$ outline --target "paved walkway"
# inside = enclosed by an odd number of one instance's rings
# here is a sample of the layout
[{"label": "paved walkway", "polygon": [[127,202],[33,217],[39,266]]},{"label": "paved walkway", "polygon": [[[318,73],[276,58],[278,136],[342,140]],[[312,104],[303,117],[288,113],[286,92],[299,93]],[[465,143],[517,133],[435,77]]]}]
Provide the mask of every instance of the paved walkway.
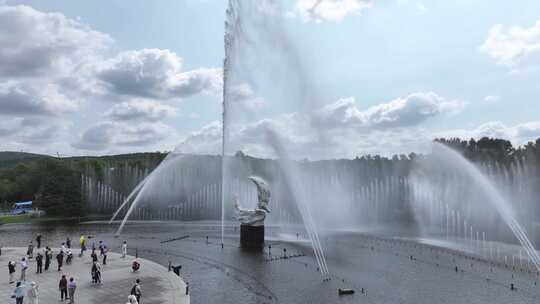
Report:
[{"label": "paved walkway", "polygon": [[[75,303],[80,304],[124,304],[137,277],[141,280],[142,298],[142,304],[190,304],[189,296],[185,295],[186,286],[183,280],[162,266],[149,260],[139,259],[141,266],[140,271],[134,274],[131,270],[131,263],[135,258],[129,255],[123,260],[120,254],[109,252],[107,259],[107,265],[103,266],[102,273],[103,285],[93,285],[91,281],[91,259],[88,250],[82,258],[78,258],[78,251],[74,250],[74,259],[71,265],[64,265],[62,272],[57,272],[56,253],[60,252],[56,248],[53,252],[53,259],[49,270],[40,274],[36,274],[36,264],[34,260],[30,260],[26,276],[27,287],[33,281],[39,284],[39,302],[47,304],[60,303],[60,294],[58,288],[58,284],[62,274],[65,274],[67,278],[74,277],[77,283]],[[2,253],[0,257],[0,303],[15,303],[14,299],[10,299],[16,284],[9,284],[9,278],[7,265],[10,260],[20,262],[27,250],[22,248],[2,248]],[[16,280],[20,275],[20,265],[17,263]],[[26,297],[24,303],[30,303]]]}]

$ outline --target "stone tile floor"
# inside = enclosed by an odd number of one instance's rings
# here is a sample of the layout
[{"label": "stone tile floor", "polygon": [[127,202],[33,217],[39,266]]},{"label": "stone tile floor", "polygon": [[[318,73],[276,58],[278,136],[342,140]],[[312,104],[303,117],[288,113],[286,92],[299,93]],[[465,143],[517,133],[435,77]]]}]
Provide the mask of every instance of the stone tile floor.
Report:
[{"label": "stone tile floor", "polygon": [[[91,283],[91,260],[89,251],[86,251],[84,257],[78,258],[78,250],[74,250],[74,257],[71,265],[64,265],[61,272],[57,272],[57,265],[55,257],[59,250],[53,249],[53,260],[49,269],[41,274],[36,274],[36,264],[34,259],[30,260],[26,275],[26,286],[30,288],[30,282],[35,281],[39,286],[39,303],[45,304],[60,303],[60,293],[58,289],[58,283],[63,273],[68,279],[73,276],[77,284],[75,303],[86,304],[123,304],[127,302],[127,298],[134,283],[137,278],[141,279],[142,299],[142,304],[190,304],[189,296],[185,295],[186,286],[183,280],[162,266],[149,260],[139,259],[142,268],[134,274],[131,270],[131,264],[135,257],[127,256],[124,260],[120,254],[109,252],[106,265],[102,267],[102,276],[103,282],[100,286]],[[0,303],[15,303],[15,299],[10,299],[16,284],[9,284],[8,261],[13,260],[19,262],[26,252],[26,248],[3,248],[0,257]],[[19,279],[21,265],[17,264],[15,279]],[[25,297],[24,304],[30,301]]]}]

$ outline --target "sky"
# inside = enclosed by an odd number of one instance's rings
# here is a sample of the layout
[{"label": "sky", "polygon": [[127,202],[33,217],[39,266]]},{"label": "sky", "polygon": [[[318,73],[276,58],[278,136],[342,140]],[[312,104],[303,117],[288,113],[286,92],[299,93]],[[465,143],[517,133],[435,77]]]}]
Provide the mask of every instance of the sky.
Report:
[{"label": "sky", "polygon": [[[294,156],[312,158],[348,158],[368,154],[392,155],[396,153],[425,152],[435,137],[479,138],[485,136],[504,138],[519,146],[540,136],[540,2],[533,0],[512,1],[484,0],[429,1],[425,0],[284,0],[269,6],[262,5],[274,1],[264,0],[256,12],[269,21],[265,26],[247,26],[236,54],[235,81],[229,90],[235,114],[231,132],[235,142],[233,148],[255,156],[272,156],[262,135],[268,127],[276,131]],[[75,1],[67,0],[30,1],[0,0],[0,150],[68,155],[97,155],[149,151],[178,151],[193,153],[220,153],[224,47],[223,40],[227,0],[148,1],[142,0]]]}]

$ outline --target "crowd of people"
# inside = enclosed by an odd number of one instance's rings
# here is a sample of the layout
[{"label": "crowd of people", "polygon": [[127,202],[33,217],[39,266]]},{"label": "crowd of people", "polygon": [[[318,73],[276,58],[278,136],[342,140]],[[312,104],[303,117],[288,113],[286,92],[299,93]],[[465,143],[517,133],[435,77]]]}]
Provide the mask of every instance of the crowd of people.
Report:
[{"label": "crowd of people", "polygon": [[[77,283],[74,277],[66,274],[63,270],[64,263],[69,266],[73,260],[73,256],[71,240],[68,236],[65,242],[62,242],[56,254],[49,246],[42,247],[42,237],[40,233],[35,237],[36,244],[35,248],[33,241],[30,241],[25,255],[18,261],[8,261],[9,284],[15,284],[15,288],[11,297],[18,304],[22,304],[26,297],[29,301],[25,303],[38,304],[39,292],[39,285],[33,281],[29,283],[26,280],[26,275],[29,265],[29,261],[35,260],[36,270],[36,274],[39,275],[49,270],[54,255],[57,263],[57,271],[61,273],[61,277],[58,284],[61,302],[65,301],[71,304],[75,303]],[[90,257],[92,260],[90,272],[92,280],[92,285],[103,284],[102,269],[102,265],[107,265],[108,248],[104,241],[99,241],[99,245],[97,249],[93,241]],[[140,304],[142,293],[139,279],[137,279],[132,287],[129,295],[127,304]],[[82,258],[87,248],[87,237],[81,235],[79,239],[80,250],[79,257]],[[122,258],[125,259],[127,254],[127,241],[123,241],[121,248]],[[140,263],[136,259],[132,264],[132,271],[138,271],[140,267]],[[16,273],[18,267],[20,274],[16,281]],[[96,251],[99,250],[99,258]],[[101,258],[101,265],[98,259]]]}]

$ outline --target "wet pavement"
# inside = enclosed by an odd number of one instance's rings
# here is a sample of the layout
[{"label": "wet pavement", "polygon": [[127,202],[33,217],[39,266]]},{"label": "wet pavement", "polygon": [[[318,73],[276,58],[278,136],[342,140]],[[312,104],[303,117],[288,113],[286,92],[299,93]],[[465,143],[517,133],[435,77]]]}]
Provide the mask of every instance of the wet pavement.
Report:
[{"label": "wet pavement", "polygon": [[[119,251],[121,242],[127,239],[130,254],[135,254],[163,265],[169,264],[182,265],[182,277],[189,283],[192,303],[398,303],[538,303],[540,299],[540,289],[537,285],[538,273],[525,270],[509,268],[454,251],[412,241],[352,231],[326,233],[322,238],[331,276],[331,281],[323,281],[308,242],[296,239],[295,235],[279,235],[279,229],[272,229],[275,233],[268,242],[273,248],[260,253],[246,252],[239,248],[237,227],[227,227],[223,249],[221,245],[219,222],[174,223],[170,222],[129,223],[120,238],[114,238],[116,226],[109,226],[103,223],[93,223],[49,226],[27,225],[5,225],[0,228],[0,241],[2,245],[23,246],[39,232],[44,236],[44,243],[60,244],[68,234],[73,239],[77,239],[80,233],[95,236],[90,242],[102,240],[114,251]],[[338,295],[337,288],[352,288],[357,292],[353,295]],[[162,243],[164,241],[184,237],[185,239]],[[518,290],[509,290],[512,282]],[[282,251],[287,248],[286,259]]]},{"label": "wet pavement", "polygon": [[[77,285],[74,303],[87,304],[125,303],[136,280],[140,278],[144,304],[189,304],[189,296],[185,295],[185,285],[181,278],[171,272],[167,272],[167,268],[145,259],[138,259],[141,265],[140,270],[135,273],[131,271],[131,263],[136,258],[132,256],[127,256],[123,259],[120,254],[108,253],[107,264],[102,266],[102,284],[92,284],[90,271],[92,263],[88,252],[80,258],[76,253],[71,264],[64,264],[61,271],[57,271],[57,262],[54,258],[60,249],[53,249],[53,260],[49,269],[40,274],[36,274],[36,264],[35,259],[29,259],[28,268],[26,272],[26,279],[23,283],[27,289],[31,287],[31,282],[36,282],[39,287],[39,303],[55,303],[60,302],[60,295],[58,284],[61,276],[65,275],[67,279],[73,277]],[[3,303],[8,303],[16,284],[9,284],[7,268],[0,274],[0,298]],[[11,260],[19,262],[26,252],[26,248],[3,248],[0,258],[0,264],[5,265]],[[16,267],[15,279],[20,280],[20,265]],[[25,303],[29,303],[29,299],[25,296]]]}]

